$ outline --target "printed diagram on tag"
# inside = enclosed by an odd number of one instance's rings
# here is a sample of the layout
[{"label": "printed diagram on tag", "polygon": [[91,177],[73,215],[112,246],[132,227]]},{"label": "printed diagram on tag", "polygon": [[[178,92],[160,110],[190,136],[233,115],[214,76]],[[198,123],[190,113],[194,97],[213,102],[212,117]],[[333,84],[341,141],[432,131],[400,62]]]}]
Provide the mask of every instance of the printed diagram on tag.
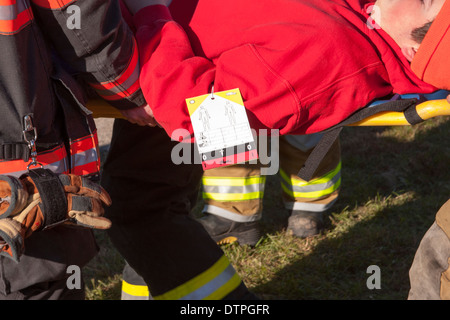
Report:
[{"label": "printed diagram on tag", "polygon": [[239,89],[235,89],[226,91],[217,92],[187,99],[186,102],[192,123],[197,145],[202,161],[202,165],[205,170],[217,167],[250,161],[258,158],[256,146],[248,120],[243,101]]}]

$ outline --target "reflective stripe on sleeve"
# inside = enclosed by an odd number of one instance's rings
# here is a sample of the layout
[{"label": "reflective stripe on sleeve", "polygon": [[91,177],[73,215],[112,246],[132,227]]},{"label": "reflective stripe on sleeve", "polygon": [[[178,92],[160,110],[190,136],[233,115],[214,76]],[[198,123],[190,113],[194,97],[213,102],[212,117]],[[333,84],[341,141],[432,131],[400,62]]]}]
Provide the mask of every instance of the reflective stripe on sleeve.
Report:
[{"label": "reflective stripe on sleeve", "polygon": [[131,58],[128,65],[119,77],[111,81],[99,83],[90,83],[90,86],[95,89],[100,96],[106,100],[113,101],[129,97],[135,93],[140,89],[139,77],[140,73],[139,56],[136,43],[133,38],[133,52]]},{"label": "reflective stripe on sleeve", "polygon": [[98,143],[97,132],[85,137],[71,141],[70,145],[71,151],[71,173],[79,175],[86,175],[95,173],[99,172],[100,168],[100,157],[98,151]]},{"label": "reflective stripe on sleeve", "polygon": [[[66,149],[64,145],[58,146],[50,150],[38,153],[37,158],[37,162],[47,168],[56,173],[70,173],[78,175],[89,175],[98,173],[100,169],[100,158],[97,146],[98,146],[97,134],[94,133],[85,137],[71,141],[70,145],[71,157],[71,168],[69,168]],[[31,160],[29,161],[18,160],[2,161],[0,159],[0,174],[5,174],[17,176],[27,172],[27,167]]]},{"label": "reflective stripe on sleeve", "polygon": [[[56,173],[68,173],[67,154],[64,145],[59,146],[47,151],[38,153],[37,158],[37,162],[43,165],[43,167],[51,170]],[[27,167],[30,161],[26,162],[22,160],[13,160],[11,161],[0,161],[0,174],[5,174],[14,176],[18,177],[27,172]]]},{"label": "reflective stripe on sleeve", "polygon": [[33,14],[29,7],[28,1],[2,0],[0,3],[0,34],[9,35],[14,34],[18,32],[30,22],[33,20]]},{"label": "reflective stripe on sleeve", "polygon": [[64,8],[69,5],[77,1],[78,0],[31,0],[33,3],[41,7],[54,10],[55,9],[60,9]]}]

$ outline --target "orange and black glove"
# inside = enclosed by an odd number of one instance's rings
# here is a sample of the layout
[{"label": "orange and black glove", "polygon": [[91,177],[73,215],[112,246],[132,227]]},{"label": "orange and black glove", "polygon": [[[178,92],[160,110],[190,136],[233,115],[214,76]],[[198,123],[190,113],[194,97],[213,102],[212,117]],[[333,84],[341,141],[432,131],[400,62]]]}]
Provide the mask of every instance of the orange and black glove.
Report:
[{"label": "orange and black glove", "polygon": [[83,177],[70,174],[63,174],[57,175],[46,169],[34,169],[19,178],[8,176],[0,176],[0,254],[18,261],[24,249],[24,240],[34,232],[43,230],[63,223],[95,229],[108,229],[111,225],[111,221],[103,217],[105,206],[111,205],[111,200],[107,192],[99,185]]}]

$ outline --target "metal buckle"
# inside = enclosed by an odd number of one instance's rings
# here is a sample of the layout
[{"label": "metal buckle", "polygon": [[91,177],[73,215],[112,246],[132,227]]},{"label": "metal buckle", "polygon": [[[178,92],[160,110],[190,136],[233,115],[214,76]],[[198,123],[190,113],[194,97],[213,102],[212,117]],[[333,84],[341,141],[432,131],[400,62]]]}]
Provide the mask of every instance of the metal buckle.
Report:
[{"label": "metal buckle", "polygon": [[30,154],[31,160],[27,167],[27,170],[30,170],[31,167],[35,167],[39,166],[43,169],[43,165],[37,161],[37,151],[36,147],[37,131],[33,123],[32,118],[29,114],[24,117],[24,126],[23,135],[24,139],[27,143],[30,150]]}]

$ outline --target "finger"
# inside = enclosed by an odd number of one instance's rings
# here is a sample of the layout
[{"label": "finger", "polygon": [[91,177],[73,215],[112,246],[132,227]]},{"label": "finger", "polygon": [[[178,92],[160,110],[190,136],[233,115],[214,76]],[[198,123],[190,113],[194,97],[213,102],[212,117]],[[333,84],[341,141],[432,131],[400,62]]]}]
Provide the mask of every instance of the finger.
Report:
[{"label": "finger", "polygon": [[131,123],[141,126],[146,126],[148,125],[148,121],[144,119],[137,119],[127,118],[127,120]]},{"label": "finger", "polygon": [[98,199],[102,202],[103,205],[109,206],[113,203],[107,191],[100,185],[86,178],[76,175],[69,175],[60,175],[59,177],[63,184],[66,193],[70,193],[75,195],[82,196],[89,198]]},{"label": "finger", "polygon": [[69,215],[73,220],[75,220],[77,225],[91,228],[100,229],[108,229],[110,228],[112,224],[110,220],[106,218],[97,216],[91,212],[83,212],[71,211],[70,210]]},{"label": "finger", "polygon": [[132,118],[130,118],[126,117],[126,120],[133,124],[141,125],[139,123],[139,122],[140,121]]},{"label": "finger", "polygon": [[155,119],[153,118],[149,119],[149,120],[147,125],[153,127],[159,126],[159,125]]},{"label": "finger", "polygon": [[153,116],[147,114],[143,117],[137,118],[132,119],[133,123],[137,124],[141,126],[149,126],[153,127],[158,125],[158,124],[154,118]]},{"label": "finger", "polygon": [[137,124],[141,126],[148,126],[150,122],[150,119],[144,118],[145,119],[140,119],[136,121],[136,125]]},{"label": "finger", "polygon": [[155,119],[154,120],[153,112],[149,105],[147,104],[135,108],[123,110],[120,111],[124,117],[126,119],[131,123],[136,124],[142,126],[149,126],[153,127],[158,125]]},{"label": "finger", "polygon": [[73,194],[68,194],[67,199],[68,197],[68,212],[91,212],[90,216],[95,216],[100,217],[104,215],[104,208],[102,202],[98,199],[92,197],[75,195]]},{"label": "finger", "polygon": [[69,195],[70,200],[69,203],[71,206],[69,207],[68,216],[71,222],[82,226],[99,229],[108,229],[111,225],[111,221],[103,216],[104,214],[104,209],[100,200],[92,198]]}]

